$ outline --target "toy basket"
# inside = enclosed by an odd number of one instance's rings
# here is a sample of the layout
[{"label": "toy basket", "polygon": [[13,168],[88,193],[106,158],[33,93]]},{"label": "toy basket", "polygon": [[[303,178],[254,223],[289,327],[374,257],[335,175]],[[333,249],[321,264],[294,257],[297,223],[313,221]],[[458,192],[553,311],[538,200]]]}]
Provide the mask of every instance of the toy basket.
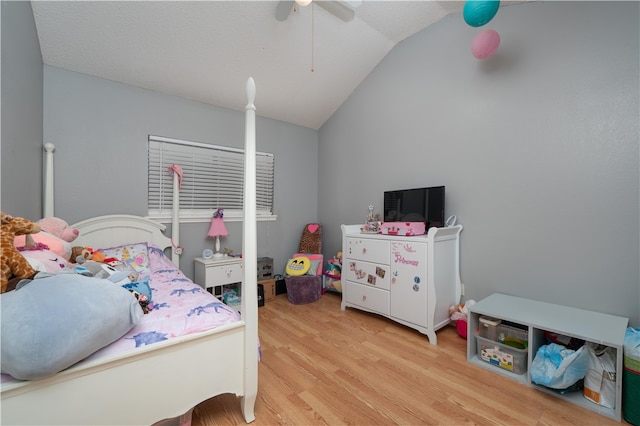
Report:
[{"label": "toy basket", "polygon": [[468,324],[466,319],[459,319],[455,321],[456,328],[458,333],[461,338],[467,339],[467,324]]},{"label": "toy basket", "polygon": [[528,331],[502,324],[496,327],[497,335],[499,339],[516,339],[526,343],[525,347],[521,349],[516,347],[486,338],[481,336],[481,332],[476,332],[477,353],[478,358],[490,364],[495,366],[517,374],[523,374],[527,372],[528,338]]}]

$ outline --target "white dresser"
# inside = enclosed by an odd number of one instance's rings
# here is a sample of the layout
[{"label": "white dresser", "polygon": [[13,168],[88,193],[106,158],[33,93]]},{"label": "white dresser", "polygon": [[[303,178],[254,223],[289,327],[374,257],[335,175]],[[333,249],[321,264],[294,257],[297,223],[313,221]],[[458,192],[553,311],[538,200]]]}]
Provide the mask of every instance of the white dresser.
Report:
[{"label": "white dresser", "polygon": [[428,336],[430,343],[438,343],[435,331],[450,323],[448,308],[460,302],[462,288],[459,271],[459,235],[462,230],[462,225],[445,228],[431,228],[426,235],[405,237],[361,233],[360,229],[363,225],[342,225],[342,309],[349,307],[379,314],[415,329]]}]

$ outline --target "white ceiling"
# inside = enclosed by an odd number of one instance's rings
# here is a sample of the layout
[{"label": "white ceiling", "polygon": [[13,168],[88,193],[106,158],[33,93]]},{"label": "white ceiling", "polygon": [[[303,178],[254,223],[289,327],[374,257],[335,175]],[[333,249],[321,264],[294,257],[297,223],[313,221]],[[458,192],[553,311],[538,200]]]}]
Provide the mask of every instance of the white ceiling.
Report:
[{"label": "white ceiling", "polygon": [[355,9],[355,18],[347,23],[318,6],[296,7],[285,21],[275,19],[278,1],[44,1],[34,0],[32,4],[44,64],[58,67],[235,110],[243,110],[246,103],[245,86],[248,77],[253,77],[257,87],[256,105],[258,115],[311,128],[318,129],[397,43],[453,12],[461,13],[465,2],[451,1],[381,1],[365,0]]}]

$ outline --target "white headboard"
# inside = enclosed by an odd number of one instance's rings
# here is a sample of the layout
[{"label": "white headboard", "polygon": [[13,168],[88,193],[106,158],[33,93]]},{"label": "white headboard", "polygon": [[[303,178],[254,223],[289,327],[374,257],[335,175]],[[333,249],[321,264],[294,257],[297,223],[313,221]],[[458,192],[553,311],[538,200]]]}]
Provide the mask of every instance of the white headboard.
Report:
[{"label": "white headboard", "polygon": [[[182,250],[179,244],[179,218],[178,214],[179,198],[179,191],[177,187],[177,176],[174,175],[173,181],[174,185],[172,223],[172,234],[170,238],[163,234],[167,226],[146,218],[132,215],[109,215],[90,218],[71,225],[80,231],[78,237],[72,245],[98,248],[105,248],[129,243],[150,242],[163,249],[171,247],[171,260],[179,269]],[[54,156],[55,146],[51,143],[46,143],[44,147],[45,153],[45,165],[44,200],[43,217],[54,217],[54,186],[53,182],[54,176]]]},{"label": "white headboard", "polygon": [[166,237],[163,233],[166,228],[163,224],[141,217],[130,215],[109,215],[86,219],[71,226],[79,230],[79,237],[74,241],[74,245],[106,248],[127,243],[150,242],[161,248],[172,247],[171,238]]}]

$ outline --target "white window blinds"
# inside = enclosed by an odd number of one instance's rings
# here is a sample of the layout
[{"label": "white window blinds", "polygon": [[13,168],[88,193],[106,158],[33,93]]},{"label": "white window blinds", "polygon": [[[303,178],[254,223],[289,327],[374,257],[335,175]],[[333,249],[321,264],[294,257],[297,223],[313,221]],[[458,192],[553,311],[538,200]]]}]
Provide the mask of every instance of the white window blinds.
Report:
[{"label": "white window blinds", "polygon": [[[185,141],[150,135],[148,141],[148,213],[150,217],[171,217],[173,198],[172,190],[173,173],[168,170],[174,165],[181,166],[183,173],[180,195],[180,218],[210,218],[217,208],[223,208],[225,217],[241,216],[243,208],[244,170],[244,150],[195,142]],[[256,194],[257,203],[256,207],[258,216],[271,216],[273,209],[274,177],[274,154],[258,152],[256,156],[256,177],[257,181]]]}]

